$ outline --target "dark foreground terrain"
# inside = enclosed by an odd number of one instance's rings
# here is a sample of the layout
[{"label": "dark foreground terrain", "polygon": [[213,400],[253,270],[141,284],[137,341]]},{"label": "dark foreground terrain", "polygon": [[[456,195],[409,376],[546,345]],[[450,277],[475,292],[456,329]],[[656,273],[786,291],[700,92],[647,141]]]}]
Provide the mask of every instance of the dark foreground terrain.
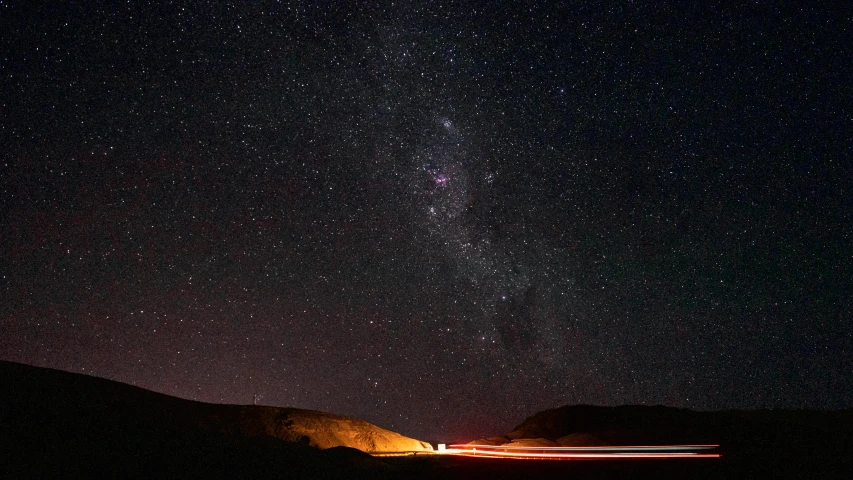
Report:
[{"label": "dark foreground terrain", "polygon": [[[849,478],[853,468],[853,412],[764,411],[703,413],[660,407],[566,407],[545,411],[531,417],[502,438],[555,438],[577,433],[592,434],[609,443],[709,442],[721,444],[722,460],[560,461],[498,460],[428,455],[375,458],[353,448],[339,447],[322,450],[310,446],[307,440],[289,442],[270,436],[256,423],[267,416],[269,407],[242,407],[192,402],[101,379],[0,361],[0,478],[500,478]],[[265,415],[254,415],[255,408]]]}]

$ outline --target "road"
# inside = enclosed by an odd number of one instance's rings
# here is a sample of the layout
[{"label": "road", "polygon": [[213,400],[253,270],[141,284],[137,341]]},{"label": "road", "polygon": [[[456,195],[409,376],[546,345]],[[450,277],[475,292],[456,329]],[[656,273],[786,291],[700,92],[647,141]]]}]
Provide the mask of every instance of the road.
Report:
[{"label": "road", "polygon": [[642,459],[697,459],[720,458],[720,454],[716,452],[720,445],[663,445],[629,446],[585,447],[523,447],[459,444],[455,444],[444,450],[435,453],[441,454],[488,458],[504,458],[538,460],[619,460]]}]

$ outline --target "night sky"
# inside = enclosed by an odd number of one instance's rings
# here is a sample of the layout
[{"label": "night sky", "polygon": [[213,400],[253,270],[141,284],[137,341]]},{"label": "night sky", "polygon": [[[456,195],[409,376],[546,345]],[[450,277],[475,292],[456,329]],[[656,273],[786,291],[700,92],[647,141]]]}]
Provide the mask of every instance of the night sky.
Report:
[{"label": "night sky", "polygon": [[0,358],[103,377],[198,401],[293,406],[355,416],[420,439],[466,440],[505,432],[535,411],[567,404],[661,404],[699,409],[853,407],[853,79],[850,11],[834,11],[808,1],[791,10],[766,2],[697,8],[653,2],[384,3],[328,2],[2,1],[0,12]]}]

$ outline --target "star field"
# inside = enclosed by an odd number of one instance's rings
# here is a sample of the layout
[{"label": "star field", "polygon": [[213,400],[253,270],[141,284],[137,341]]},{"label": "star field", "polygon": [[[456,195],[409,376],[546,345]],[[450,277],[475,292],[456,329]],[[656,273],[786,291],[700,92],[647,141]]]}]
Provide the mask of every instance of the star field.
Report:
[{"label": "star field", "polygon": [[455,441],[504,432],[537,410],[568,404],[660,404],[698,409],[851,407],[853,348],[853,166],[853,125],[849,11],[769,4],[695,7],[632,3],[547,2],[524,4],[406,2],[327,6],[324,2],[0,2],[0,332],[0,358],[105,377],[194,400],[291,406],[355,416],[414,437]]}]

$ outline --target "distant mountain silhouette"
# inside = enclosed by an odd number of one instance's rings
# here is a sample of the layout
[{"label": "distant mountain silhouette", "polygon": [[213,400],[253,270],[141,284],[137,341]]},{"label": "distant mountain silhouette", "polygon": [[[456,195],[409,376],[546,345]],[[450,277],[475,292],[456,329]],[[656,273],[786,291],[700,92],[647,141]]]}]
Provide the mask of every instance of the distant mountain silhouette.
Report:
[{"label": "distant mountain silhouette", "polygon": [[581,405],[544,410],[529,417],[507,434],[471,442],[492,445],[545,446],[550,444],[565,446],[703,444],[720,444],[724,464],[745,475],[776,476],[786,477],[794,472],[814,474],[816,478],[835,478],[839,472],[853,472],[853,409],[833,411],[787,410],[729,411],[703,412],[660,406],[631,406],[605,407]]}]

